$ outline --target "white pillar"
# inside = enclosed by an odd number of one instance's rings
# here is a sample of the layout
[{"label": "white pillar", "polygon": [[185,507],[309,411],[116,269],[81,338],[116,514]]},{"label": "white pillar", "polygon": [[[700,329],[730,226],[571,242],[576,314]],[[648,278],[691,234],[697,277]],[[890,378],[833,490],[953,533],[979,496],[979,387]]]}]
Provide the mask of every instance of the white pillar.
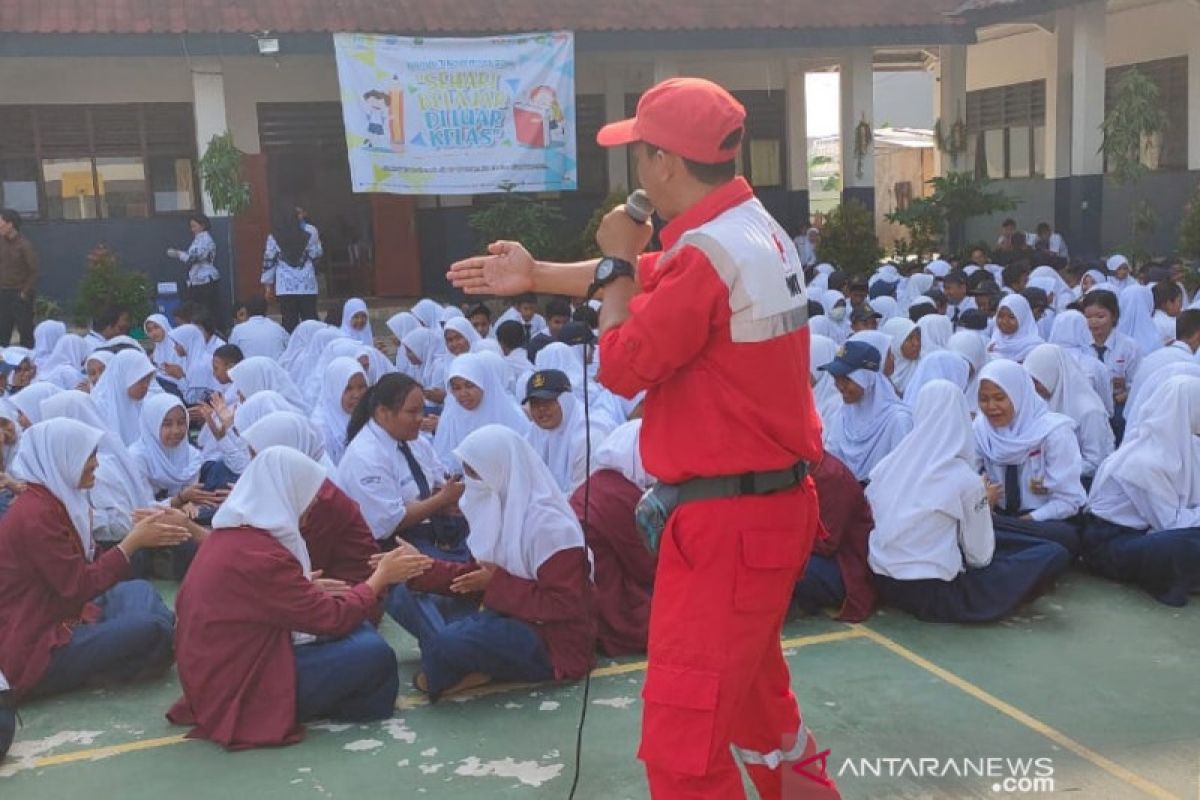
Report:
[{"label": "white pillar", "polygon": [[842,178],[844,188],[874,188],[874,161],[872,148],[862,157],[861,166],[855,155],[856,128],[864,121],[873,128],[873,51],[869,48],[855,48],[843,56],[840,67]]},{"label": "white pillar", "polygon": [[[1188,170],[1200,170],[1200,36],[1192,35],[1189,39],[1188,67]],[[1192,20],[1191,27],[1193,31],[1200,29],[1200,5],[1192,4],[1191,9]]]},{"label": "white pillar", "polygon": [[[942,137],[948,137],[956,123],[966,124],[967,59],[967,47],[963,45],[942,45],[939,49],[939,56],[935,97],[935,117],[940,121]],[[965,152],[952,156],[939,148],[934,151],[934,170],[939,176],[951,171],[961,171],[969,169]]]},{"label": "white pillar", "polygon": [[788,174],[786,180],[786,188],[792,191],[809,191],[806,98],[806,70],[803,62],[789,58],[785,66],[786,96],[786,125]]},{"label": "white pillar", "polygon": [[678,76],[680,72],[678,64],[674,59],[656,59],[654,65],[654,83],[656,84],[666,79]]},{"label": "white pillar", "polygon": [[[192,65],[193,102],[198,156],[203,157],[212,138],[227,132],[228,128],[226,109],[224,79],[219,61],[197,60]],[[206,188],[202,186],[204,211],[208,216],[213,216],[215,212]]]},{"label": "white pillar", "polygon": [[[608,63],[605,67],[605,120],[609,122],[624,119],[626,115],[625,102],[625,78],[620,64]],[[628,149],[624,147],[607,148],[608,188],[610,192],[621,190],[630,190],[629,179]]]},{"label": "white pillar", "polygon": [[1077,176],[1103,174],[1104,160],[1100,150],[1102,142],[1101,126],[1104,118],[1106,66],[1105,62],[1106,4],[1103,0],[1076,7],[1073,34],[1073,83],[1071,143],[1071,173]]},{"label": "white pillar", "polygon": [[1072,118],[1073,114],[1074,18],[1073,9],[1059,9],[1055,14],[1054,34],[1049,38],[1048,69],[1046,80],[1045,145],[1045,176],[1050,179],[1068,177],[1071,173]]}]

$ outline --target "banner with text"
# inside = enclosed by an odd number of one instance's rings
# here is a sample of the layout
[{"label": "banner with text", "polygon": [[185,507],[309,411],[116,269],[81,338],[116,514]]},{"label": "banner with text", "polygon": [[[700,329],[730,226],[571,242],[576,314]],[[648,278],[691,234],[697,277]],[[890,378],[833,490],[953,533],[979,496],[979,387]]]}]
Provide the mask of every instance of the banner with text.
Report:
[{"label": "banner with text", "polygon": [[567,31],[480,38],[408,38],[383,35],[335,34],[335,48],[353,191],[404,194],[484,194],[511,190],[528,192],[574,190],[577,186],[573,34]]}]

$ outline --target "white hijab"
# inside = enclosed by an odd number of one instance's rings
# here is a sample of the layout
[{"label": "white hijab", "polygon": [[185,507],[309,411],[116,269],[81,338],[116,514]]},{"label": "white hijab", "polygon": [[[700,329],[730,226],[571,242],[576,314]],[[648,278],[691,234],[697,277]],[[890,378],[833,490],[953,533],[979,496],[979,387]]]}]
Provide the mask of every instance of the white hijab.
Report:
[{"label": "white hijab", "polygon": [[[413,376],[425,389],[441,388],[445,380],[446,361],[450,357],[445,348],[444,338],[440,329],[419,328],[408,333],[404,338],[397,356],[398,362],[401,357],[400,351],[410,351],[421,362],[417,365],[409,365],[417,373]],[[406,354],[403,361],[408,361]]]},{"label": "white hijab", "polygon": [[985,340],[975,332],[963,330],[955,332],[949,340],[947,349],[964,357],[970,368],[970,375],[965,392],[968,406],[972,413],[978,410],[978,385],[980,372],[990,359],[986,346]]},{"label": "white hijab", "polygon": [[242,437],[256,454],[276,446],[289,447],[303,453],[326,469],[332,478],[334,466],[326,454],[323,438],[308,419],[292,411],[276,411],[266,415],[254,423],[242,433]]},{"label": "white hijab", "polygon": [[1075,423],[1068,417],[1050,412],[1045,402],[1036,392],[1032,379],[1019,364],[1010,360],[1002,359],[990,362],[980,373],[980,381],[988,381],[999,387],[1008,397],[1013,405],[1014,415],[1009,425],[998,428],[993,426],[985,415],[979,414],[974,421],[976,447],[980,454],[993,463],[1003,465],[1018,465],[1026,461],[1031,451],[1037,449],[1048,436],[1060,427],[1075,427]]},{"label": "white hijab", "polygon": [[35,347],[31,357],[39,370],[43,368],[60,340],[66,335],[67,331],[66,325],[62,322],[57,320],[44,320],[37,325],[34,330]]},{"label": "white hijab", "polygon": [[813,381],[813,393],[819,415],[822,422],[823,438],[827,445],[840,427],[840,417],[844,401],[834,382],[832,375],[819,368],[832,362],[836,356],[837,346],[830,338],[820,335],[812,335],[810,339],[810,375]]},{"label": "white hijab", "polygon": [[1030,351],[1043,342],[1031,309],[1027,300],[1019,294],[1010,294],[1000,302],[997,314],[1004,309],[1009,310],[1017,320],[1018,328],[1016,332],[1010,335],[1002,332],[998,323],[993,331],[988,348],[993,357],[1019,362],[1023,361]]},{"label": "white hijab", "polygon": [[1047,401],[1049,411],[1067,416],[1078,424],[1089,414],[1098,413],[1107,418],[1108,414],[1103,402],[1094,390],[1073,357],[1054,344],[1042,344],[1030,351],[1023,365],[1027,373],[1052,394]]},{"label": "white hijab", "polygon": [[181,443],[171,448],[164,446],[161,437],[161,426],[168,413],[177,408],[187,413],[183,402],[173,395],[165,393],[147,398],[142,408],[139,423],[139,440],[130,447],[131,454],[138,460],[147,479],[156,491],[165,491],[172,497],[197,481],[203,462],[201,452],[189,443],[186,437]]},{"label": "white hijab", "polygon": [[919,351],[917,359],[907,359],[900,350],[904,342],[911,333],[918,328],[917,324],[904,317],[898,317],[888,320],[880,330],[890,338],[888,348],[893,355],[894,369],[891,379],[897,390],[901,392],[906,391],[922,356]]},{"label": "white hijab", "polygon": [[5,446],[0,454],[0,471],[8,472],[19,449],[23,430],[19,420],[19,414],[17,408],[7,398],[0,398],[0,418],[8,421],[13,425],[15,432],[15,440],[11,445]]},{"label": "white hijab", "polygon": [[[560,342],[553,342],[538,351],[535,361],[537,370],[552,369],[559,370],[568,376],[573,394],[582,402],[586,394],[590,401],[590,414],[593,420],[606,416],[610,428],[626,421],[625,410],[617,399],[610,391],[593,380],[584,370],[583,361],[582,345],[574,347]],[[523,398],[529,376],[523,376],[515,387],[516,394]]]},{"label": "white hijab", "polygon": [[295,406],[276,391],[267,390],[259,392],[244,402],[240,403],[235,413],[235,427],[242,433],[259,420],[271,413],[281,411],[297,412]]},{"label": "white hijab", "polygon": [[443,307],[432,299],[422,298],[410,311],[424,327],[431,330],[440,335],[441,329]]},{"label": "white hijab", "polygon": [[1117,329],[1134,340],[1143,356],[1150,354],[1164,345],[1164,340],[1153,319],[1154,308],[1153,291],[1151,287],[1135,284],[1129,286],[1120,292],[1119,299],[1120,316]]},{"label": "white hijab", "polygon": [[445,331],[453,331],[464,337],[470,345],[470,352],[477,352],[478,345],[482,339],[474,327],[469,320],[461,316],[453,317],[445,322],[443,335]]},{"label": "white hijab", "polygon": [[48,370],[61,366],[68,366],[73,368],[77,371],[81,371],[91,349],[89,344],[83,337],[68,333],[59,339],[44,364],[39,365],[39,371]]},{"label": "white hijab", "polygon": [[914,429],[872,469],[866,495],[871,507],[886,511],[876,514],[876,529],[871,538],[881,536],[895,547],[905,532],[921,526],[932,514],[942,513],[962,519],[965,496],[981,495],[982,480],[974,468],[974,440],[971,420],[966,400],[958,386],[948,381],[936,379],[924,385],[918,393],[913,411]]},{"label": "white hijab", "polygon": [[642,420],[638,418],[625,423],[615,429],[594,452],[592,473],[602,470],[611,470],[619,472],[629,481],[643,491],[657,482],[655,478],[647,473],[640,455],[640,436]]},{"label": "white hijab", "polygon": [[1050,266],[1043,265],[1036,268],[1030,273],[1030,281],[1037,280],[1046,280],[1050,281],[1050,288],[1046,290],[1053,293],[1054,297],[1053,308],[1061,313],[1072,300],[1072,294],[1070,288],[1060,274]]},{"label": "white hijab", "polygon": [[1129,431],[1122,445],[1102,463],[1097,471],[1091,490],[1092,497],[1104,490],[1105,484],[1115,476],[1146,494],[1156,508],[1176,509],[1200,507],[1200,417],[1200,378],[1180,375],[1169,378],[1154,393],[1143,420],[1135,430]]},{"label": "white hijab", "polygon": [[346,447],[347,430],[351,415],[343,410],[341,403],[343,394],[352,378],[356,375],[362,376],[366,382],[367,376],[358,360],[346,357],[334,358],[324,372],[320,394],[312,418],[313,424],[323,437],[326,453],[335,465],[340,461]]},{"label": "white hijab", "polygon": [[[350,298],[344,304],[341,321],[341,330],[344,335],[365,345],[374,346],[374,339],[368,306],[362,298]],[[360,313],[367,314],[367,322],[364,328],[360,330],[353,329],[351,322],[354,315]]]},{"label": "white hijab", "polygon": [[258,356],[245,359],[230,370],[229,375],[234,387],[244,400],[248,400],[257,393],[268,390],[277,392],[292,404],[297,411],[304,412],[309,410],[301,394],[285,370],[272,359],[262,356]]},{"label": "white hijab", "polygon": [[885,323],[898,315],[898,304],[896,298],[885,295],[870,300],[870,305],[874,310],[882,315],[881,322]]},{"label": "white hijab", "polygon": [[77,388],[86,381],[86,377],[80,369],[64,365],[60,365],[47,369],[39,369],[34,382],[43,382],[50,383],[64,390],[72,390]]},{"label": "white hijab", "polygon": [[946,349],[950,338],[954,333],[953,326],[949,318],[942,314],[935,313],[923,316],[916,323],[921,330],[921,357],[926,356],[934,352]]},{"label": "white hijab", "polygon": [[[525,438],[549,469],[560,489],[569,496],[580,483],[573,472],[576,457],[585,451],[588,427],[585,423],[583,404],[570,392],[565,392],[557,398],[562,414],[562,421],[556,429],[548,431],[531,424]],[[613,428],[592,417],[591,424],[591,439],[593,448],[598,448]]]},{"label": "white hijab", "polygon": [[331,328],[319,320],[304,320],[291,333],[285,351],[279,360],[279,364],[288,372],[295,383],[300,361],[317,332],[324,329],[337,330]]},{"label": "white hijab", "polygon": [[902,291],[902,295],[899,299],[899,305],[905,313],[911,308],[914,302],[925,295],[933,286],[935,280],[933,275],[922,272],[910,276]]},{"label": "white hijab", "polygon": [[[1128,436],[1139,427],[1144,418],[1148,417],[1155,402],[1155,398],[1166,382],[1178,376],[1200,377],[1200,363],[1191,360],[1167,364],[1149,374],[1145,380],[1135,381],[1125,408],[1126,436]],[[1148,379],[1152,376],[1153,380]]]},{"label": "white hijab", "polygon": [[1094,341],[1088,328],[1085,315],[1074,309],[1068,309],[1057,315],[1051,330],[1049,343],[1057,345],[1067,351],[1077,359],[1086,358],[1095,358],[1095,352],[1092,346]]},{"label": "white hijab", "polygon": [[155,343],[151,358],[152,362],[157,366],[161,366],[165,364],[176,364],[183,365],[183,360],[177,355],[171,335],[173,329],[165,315],[161,314],[152,314],[146,318],[146,323],[153,323],[161,328],[165,334],[162,341]]},{"label": "white hijab", "polygon": [[63,504],[80,541],[85,559],[90,562],[94,556],[90,502],[86,491],[79,487],[85,465],[98,448],[103,434],[99,431],[73,419],[60,418],[36,424],[23,433],[21,446],[12,468],[13,478],[42,485]]},{"label": "white hijab", "polygon": [[[87,368],[87,364],[93,361],[100,363],[106,370],[113,358],[114,354],[109,351],[101,350],[92,351],[85,359],[84,364],[85,373]],[[94,393],[94,387],[100,381],[97,378],[96,383],[92,384],[92,390]]]},{"label": "white hijab", "polygon": [[346,338],[341,330],[330,326],[325,326],[313,333],[304,349],[292,365],[289,375],[293,380],[294,385],[298,387],[306,387],[309,383],[313,372],[317,369],[318,361],[330,343],[336,340]]},{"label": "white hijab", "polygon": [[[445,388],[447,392],[446,402],[434,438],[435,451],[445,465],[456,464],[455,450],[470,433],[484,426],[495,424],[506,426],[522,437],[529,431],[530,422],[512,396],[506,391],[502,374],[488,363],[485,354],[468,353],[455,358],[446,372]],[[464,409],[454,398],[450,390],[450,382],[455,377],[467,380],[482,390],[483,397],[479,406],[470,412]]]},{"label": "white hijab", "polygon": [[896,418],[911,419],[911,412],[896,393],[892,384],[882,373],[872,370],[858,369],[847,376],[864,390],[863,398],[856,403],[844,405],[841,414],[841,427],[836,439],[836,451],[848,468],[857,476],[864,476],[868,471],[868,465],[879,462],[887,453],[881,449],[891,444],[890,436],[885,443],[884,438]]},{"label": "white hijab", "polygon": [[357,340],[342,336],[328,343],[322,352],[318,355],[315,367],[309,373],[306,383],[299,387],[307,409],[315,409],[319,398],[323,377],[333,359],[346,356],[357,360],[368,349]]},{"label": "white hijab", "polygon": [[586,546],[579,522],[547,467],[520,434],[500,425],[485,425],[467,436],[453,452],[462,463],[470,466],[479,478],[466,477],[466,490],[460,504],[469,524],[468,547],[476,560],[494,563],[516,577],[535,581],[541,565],[560,551]]},{"label": "white hijab", "polygon": [[[921,389],[927,384],[934,381],[942,381],[952,383],[963,393],[965,402],[967,390],[971,382],[970,377],[971,368],[967,358],[957,351],[949,349],[933,353],[922,359],[909,382],[903,399],[910,408],[915,408],[919,400]],[[979,341],[982,347],[982,341],[975,337]]]},{"label": "white hijab", "polygon": [[138,438],[140,410],[143,402],[129,398],[128,389],[140,381],[155,374],[156,369],[144,352],[139,350],[122,350],[114,356],[91,393],[103,418],[108,420],[122,441],[127,445],[132,445]]},{"label": "white hijab", "polygon": [[39,423],[43,420],[42,402],[45,400],[64,391],[52,383],[33,383],[16,394],[6,398],[19,412],[25,416],[31,425]]},{"label": "white hijab", "polygon": [[423,326],[421,323],[412,313],[407,311],[403,311],[396,314],[389,318],[385,323],[395,338],[400,342],[409,332]]}]

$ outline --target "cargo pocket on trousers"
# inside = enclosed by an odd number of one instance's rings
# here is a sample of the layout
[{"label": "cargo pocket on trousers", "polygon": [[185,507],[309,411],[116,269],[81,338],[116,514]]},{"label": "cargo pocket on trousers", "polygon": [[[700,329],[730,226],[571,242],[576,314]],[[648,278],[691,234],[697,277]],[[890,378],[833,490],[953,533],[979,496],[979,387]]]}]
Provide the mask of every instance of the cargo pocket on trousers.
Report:
[{"label": "cargo pocket on trousers", "polygon": [[743,530],[739,536],[739,558],[736,568],[734,596],[734,609],[740,612],[783,612],[787,607],[804,559],[800,546],[800,538],[794,530],[770,529]]},{"label": "cargo pocket on trousers", "polygon": [[651,664],[648,669],[642,696],[645,703],[643,733],[639,757],[648,764],[672,772],[690,776],[700,776],[706,773],[712,751],[720,682],[719,673],[687,667]]}]

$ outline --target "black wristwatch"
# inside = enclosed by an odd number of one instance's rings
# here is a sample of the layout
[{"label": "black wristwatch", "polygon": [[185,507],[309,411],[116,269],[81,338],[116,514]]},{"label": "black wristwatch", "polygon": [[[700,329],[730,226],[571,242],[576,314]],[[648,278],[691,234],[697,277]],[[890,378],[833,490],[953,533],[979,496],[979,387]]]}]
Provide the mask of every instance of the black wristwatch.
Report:
[{"label": "black wristwatch", "polygon": [[604,257],[599,262],[596,268],[593,282],[589,287],[587,297],[591,298],[602,288],[610,284],[617,279],[623,277],[634,278],[636,274],[634,265],[625,260],[612,257]]}]

